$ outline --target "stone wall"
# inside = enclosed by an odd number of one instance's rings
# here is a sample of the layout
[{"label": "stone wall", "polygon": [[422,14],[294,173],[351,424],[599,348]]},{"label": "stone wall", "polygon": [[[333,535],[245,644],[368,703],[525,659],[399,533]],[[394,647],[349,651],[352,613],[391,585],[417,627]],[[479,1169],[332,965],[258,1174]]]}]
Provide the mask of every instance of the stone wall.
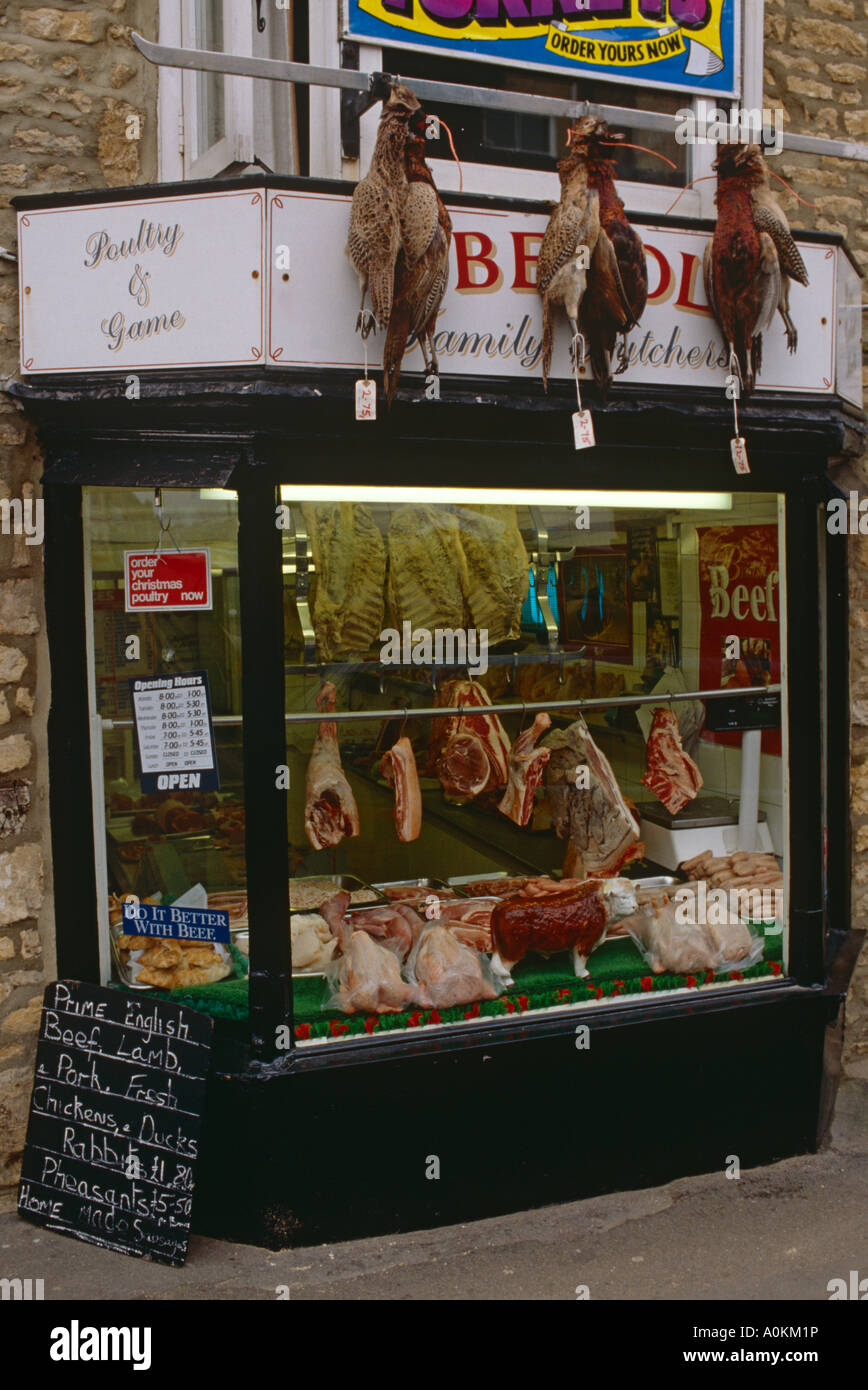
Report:
[{"label": "stone wall", "polygon": [[[765,105],[784,109],[786,130],[868,142],[868,3],[864,0],[766,0]],[[868,928],[868,536],[850,539],[851,741],[853,873],[853,926]],[[790,181],[798,193],[817,207],[806,207],[787,194],[783,201],[793,224],[844,233],[863,271],[868,271],[868,167],[863,163],[784,152],[771,166]],[[868,943],[855,972],[847,1004],[843,1064],[846,1075],[868,1082]],[[868,458],[832,468],[832,475],[842,490],[868,494]],[[862,294],[868,303],[868,281]],[[868,366],[864,373],[868,391]]]},{"label": "stone wall", "polygon": [[[0,0],[0,247],[16,247],[15,216],[8,200],[17,193],[55,192],[126,184],[156,179],[156,71],[131,47],[130,27],[156,38],[156,0],[61,0],[50,7]],[[0,535],[0,1193],[16,1181],[30,1091],[36,1028],[44,983],[54,975],[52,891],[63,887],[51,882],[47,776],[46,723],[51,695],[42,603],[42,546],[12,532]],[[0,392],[0,499],[38,502],[41,455],[29,425],[7,397]],[[0,258],[0,386],[18,370],[16,268],[13,261]],[[126,115],[136,112],[142,121],[139,141],[126,139]]]}]

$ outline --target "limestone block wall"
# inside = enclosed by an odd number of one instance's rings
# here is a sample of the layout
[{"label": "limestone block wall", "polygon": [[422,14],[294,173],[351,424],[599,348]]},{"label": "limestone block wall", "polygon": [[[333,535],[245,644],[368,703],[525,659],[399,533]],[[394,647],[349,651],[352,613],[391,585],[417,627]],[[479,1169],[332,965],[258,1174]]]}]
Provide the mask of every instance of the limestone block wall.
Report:
[{"label": "limestone block wall", "polygon": [[[130,44],[130,27],[156,38],[157,0],[61,0],[50,6],[0,0],[0,247],[15,251],[15,216],[8,200],[17,193],[57,192],[153,181],[156,177],[156,74]],[[0,538],[0,1195],[16,1181],[30,1089],[37,1022],[44,983],[54,976],[53,897],[64,885],[52,883],[48,818],[46,723],[52,693],[45,640],[42,594],[43,549],[36,541],[38,511],[30,511],[30,535],[13,533],[16,515],[12,507]],[[42,460],[30,426],[0,389],[0,503],[38,503]],[[14,261],[0,258],[0,388],[18,371],[17,270]],[[127,114],[140,115],[140,139],[127,139]],[[53,698],[62,699],[62,688],[55,687]]]},{"label": "limestone block wall", "polygon": [[[864,0],[765,0],[765,105],[783,109],[786,130],[868,142],[868,3]],[[868,535],[850,538],[851,731],[853,926],[868,928]],[[784,205],[793,224],[839,232],[846,236],[864,272],[868,272],[868,164],[785,152],[771,162],[774,169],[788,179],[800,196],[817,206],[811,208],[784,194]],[[868,1082],[868,944],[855,973],[847,1003],[843,1064],[845,1074]],[[834,467],[831,473],[842,490],[868,493],[868,456],[854,465]],[[868,303],[868,280],[862,294]]]}]

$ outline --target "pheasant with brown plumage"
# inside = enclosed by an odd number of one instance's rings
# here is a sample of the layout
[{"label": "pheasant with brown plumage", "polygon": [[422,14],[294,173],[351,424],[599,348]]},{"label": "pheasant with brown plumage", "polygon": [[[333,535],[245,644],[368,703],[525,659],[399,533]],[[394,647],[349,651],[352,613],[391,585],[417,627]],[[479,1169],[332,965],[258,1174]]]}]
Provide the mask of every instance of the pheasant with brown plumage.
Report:
[{"label": "pheasant with brown plumage", "polygon": [[[356,327],[365,339],[374,328],[387,329],[391,318],[396,261],[401,245],[401,216],[408,188],[405,156],[409,118],[420,109],[420,103],[408,87],[394,83],[384,101],[377,138],[369,172],[356,186],[352,199],[347,254],[359,278],[361,301]],[[369,296],[371,307],[366,311],[366,301]]]},{"label": "pheasant with brown plumage", "polygon": [[426,374],[438,375],[438,362],[434,342],[434,330],[447,286],[452,224],[425,159],[425,112],[420,110],[411,117],[405,155],[408,184],[401,213],[401,246],[396,261],[392,312],[384,352],[384,382],[388,404],[391,405],[400,374],[404,354],[411,335],[418,341],[422,350]]},{"label": "pheasant with brown plumage", "polygon": [[761,369],[763,335],[779,312],[784,323],[789,351],[795,353],[799,338],[788,307],[791,280],[808,286],[807,271],[784,214],[771,189],[768,171],[759,145],[735,143],[723,146],[714,167],[718,175],[717,203],[718,218],[714,236],[706,249],[704,267],[707,297],[730,354],[737,358],[745,392],[752,392]]},{"label": "pheasant with brown plumage", "polygon": [[561,182],[561,200],[552,213],[540,250],[538,265],[538,286],[543,302],[542,371],[546,389],[553,351],[555,310],[560,303],[568,316],[574,340],[581,333],[587,345],[595,378],[605,392],[611,380],[611,356],[618,334],[625,334],[639,321],[647,300],[647,274],[643,245],[626,218],[624,207],[614,187],[614,165],[603,153],[602,142],[611,138],[607,124],[590,116],[577,121],[568,134],[568,151],[557,167]]}]

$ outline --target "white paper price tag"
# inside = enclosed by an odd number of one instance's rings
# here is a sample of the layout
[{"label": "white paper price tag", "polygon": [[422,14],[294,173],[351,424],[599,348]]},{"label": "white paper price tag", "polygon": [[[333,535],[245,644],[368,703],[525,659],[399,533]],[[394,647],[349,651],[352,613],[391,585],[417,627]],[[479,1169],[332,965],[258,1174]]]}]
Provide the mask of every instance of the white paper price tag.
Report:
[{"label": "white paper price tag", "polygon": [[745,439],[741,436],[732,439],[731,444],[732,459],[736,472],[741,475],[749,474],[751,470],[748,458]]},{"label": "white paper price tag", "polygon": [[375,420],[377,416],[377,402],[376,383],[373,378],[358,379],[355,384],[355,419],[360,420]]},{"label": "white paper price tag", "polygon": [[575,449],[580,450],[595,447],[596,443],[594,428],[591,412],[586,409],[572,413]]}]

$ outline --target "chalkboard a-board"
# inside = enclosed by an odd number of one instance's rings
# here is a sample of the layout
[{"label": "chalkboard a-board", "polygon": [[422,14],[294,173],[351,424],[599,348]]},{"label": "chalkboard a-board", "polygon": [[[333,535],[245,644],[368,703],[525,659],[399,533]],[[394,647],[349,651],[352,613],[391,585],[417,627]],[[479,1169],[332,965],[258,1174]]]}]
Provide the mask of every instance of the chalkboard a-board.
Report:
[{"label": "chalkboard a-board", "polygon": [[72,981],[58,981],[47,987],[43,1003],[29,1119],[18,1199],[18,1213],[29,1221],[100,1246],[175,1266],[185,1263],[213,1023],[209,1017],[173,1003]]}]

